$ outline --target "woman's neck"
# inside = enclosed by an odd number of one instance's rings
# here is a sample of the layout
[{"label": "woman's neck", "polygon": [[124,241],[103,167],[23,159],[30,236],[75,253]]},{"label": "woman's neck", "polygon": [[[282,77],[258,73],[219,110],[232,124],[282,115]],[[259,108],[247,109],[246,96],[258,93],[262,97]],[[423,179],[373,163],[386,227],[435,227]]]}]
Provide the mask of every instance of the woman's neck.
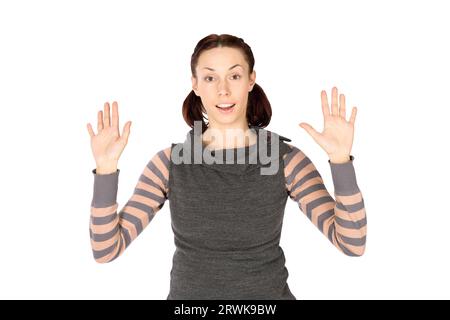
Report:
[{"label": "woman's neck", "polygon": [[256,144],[257,140],[257,135],[252,129],[251,131],[247,124],[246,128],[221,128],[209,127],[202,135],[202,143],[209,149],[215,150],[235,148],[240,148]]}]

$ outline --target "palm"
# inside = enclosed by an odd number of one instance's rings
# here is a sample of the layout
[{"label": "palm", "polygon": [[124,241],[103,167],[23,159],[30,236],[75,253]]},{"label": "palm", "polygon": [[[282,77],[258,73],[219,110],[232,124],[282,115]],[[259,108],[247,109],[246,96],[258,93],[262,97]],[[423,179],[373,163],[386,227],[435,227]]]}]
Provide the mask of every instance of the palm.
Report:
[{"label": "palm", "polygon": [[105,103],[104,108],[104,113],[101,111],[98,112],[98,120],[97,124],[98,134],[94,133],[90,124],[86,125],[91,138],[91,146],[93,154],[97,164],[117,162],[127,143],[130,131],[131,121],[128,121],[123,128],[122,135],[119,134],[119,121],[118,104],[114,100],[112,107],[112,121],[110,115],[110,108],[109,103]]},{"label": "palm", "polygon": [[338,107],[337,90],[335,86],[332,90],[332,96],[331,113],[329,106],[325,90],[321,92],[322,106],[322,110],[324,118],[324,128],[321,133],[317,132],[312,126],[306,123],[301,123],[300,126],[305,129],[318,144],[326,151],[329,156],[336,155],[349,155],[351,151],[353,141],[354,129],[354,125],[356,114],[356,107],[352,108],[352,113],[349,121],[346,120],[345,109],[345,96],[341,93]]},{"label": "palm", "polygon": [[106,159],[114,160],[118,160],[125,146],[125,141],[119,135],[118,128],[109,127],[103,129],[99,134],[92,138],[91,145],[93,153],[95,158],[99,160],[103,157]]}]

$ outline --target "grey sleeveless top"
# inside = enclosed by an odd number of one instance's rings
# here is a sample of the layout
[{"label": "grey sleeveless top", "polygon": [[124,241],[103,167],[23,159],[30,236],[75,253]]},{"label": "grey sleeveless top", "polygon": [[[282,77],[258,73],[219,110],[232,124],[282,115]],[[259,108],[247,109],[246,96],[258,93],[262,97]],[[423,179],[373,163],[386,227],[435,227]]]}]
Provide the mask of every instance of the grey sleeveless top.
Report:
[{"label": "grey sleeveless top", "polygon": [[[285,186],[284,166],[282,156],[291,149],[283,142],[291,140],[259,127],[249,127],[258,131],[265,130],[268,138],[263,143],[272,160],[279,164],[276,174],[261,174],[261,169],[270,166],[260,156],[258,151],[261,147],[260,140],[255,144],[241,148],[225,149],[234,154],[235,163],[207,163],[203,158],[200,163],[195,163],[194,152],[184,154],[186,148],[177,153],[192,163],[174,163],[174,148],[189,147],[194,148],[194,129],[187,134],[184,144],[172,143],[172,154],[169,173],[169,201],[172,227],[176,249],[174,253],[168,299],[297,299],[291,292],[287,283],[288,274],[283,250],[279,245],[286,202],[288,195]],[[279,148],[272,155],[271,148],[273,139],[279,139]],[[237,159],[241,159],[243,153],[247,163],[239,163]],[[209,150],[213,157],[221,152]],[[222,152],[222,161],[226,161],[226,152]],[[206,147],[201,143],[202,152]]]}]

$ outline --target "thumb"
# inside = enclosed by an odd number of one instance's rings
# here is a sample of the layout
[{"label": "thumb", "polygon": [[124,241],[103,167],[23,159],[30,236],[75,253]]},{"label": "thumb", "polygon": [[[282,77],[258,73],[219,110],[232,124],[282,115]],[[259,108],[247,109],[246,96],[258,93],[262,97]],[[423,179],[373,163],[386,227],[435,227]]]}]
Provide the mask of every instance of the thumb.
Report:
[{"label": "thumb", "polygon": [[317,140],[319,133],[310,125],[306,123],[303,122],[299,124],[299,126],[306,130],[308,134],[309,134],[314,138],[312,139]]},{"label": "thumb", "polygon": [[122,136],[125,141],[128,141],[128,136],[129,138],[131,123],[133,122],[129,121],[128,121],[123,128],[122,132]]}]

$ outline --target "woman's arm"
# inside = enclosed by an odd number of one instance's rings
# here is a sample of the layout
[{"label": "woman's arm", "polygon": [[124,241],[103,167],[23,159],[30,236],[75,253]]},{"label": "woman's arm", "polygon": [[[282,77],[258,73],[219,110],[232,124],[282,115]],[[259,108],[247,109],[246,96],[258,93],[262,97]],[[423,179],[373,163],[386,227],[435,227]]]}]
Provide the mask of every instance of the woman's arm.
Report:
[{"label": "woman's arm", "polygon": [[171,147],[160,151],[152,157],[144,169],[138,181],[133,194],[123,208],[117,213],[118,205],[116,201],[117,195],[119,170],[109,174],[97,174],[96,169],[92,171],[94,175],[94,191],[91,205],[90,228],[91,245],[95,262],[102,263],[110,262],[121,255],[124,251],[152,220],[154,216],[163,206],[168,194],[169,164]]},{"label": "woman's arm", "polygon": [[291,199],[298,203],[301,210],[310,220],[329,240],[335,247],[348,256],[362,256],[365,250],[367,226],[365,209],[362,195],[357,184],[353,163],[353,156],[345,163],[334,163],[329,160],[334,186],[335,200],[331,197],[324,184],[322,178],[314,165],[304,153],[294,146],[288,144],[292,151],[284,155],[284,168],[287,193]]}]

